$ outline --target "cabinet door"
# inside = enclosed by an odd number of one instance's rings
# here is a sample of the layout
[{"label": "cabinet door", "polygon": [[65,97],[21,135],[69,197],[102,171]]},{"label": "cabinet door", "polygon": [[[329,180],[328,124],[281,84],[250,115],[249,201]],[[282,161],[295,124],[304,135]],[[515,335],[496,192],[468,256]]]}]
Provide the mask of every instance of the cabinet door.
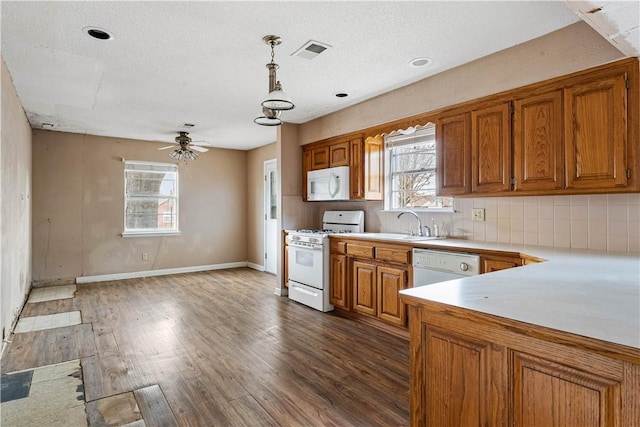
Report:
[{"label": "cabinet door", "polygon": [[380,134],[379,136],[367,138],[364,143],[364,195],[366,200],[383,200],[384,170],[383,162],[384,148],[384,138]]},{"label": "cabinet door", "polygon": [[283,249],[283,275],[284,285],[287,289],[289,287],[288,280],[288,267],[289,263],[288,254],[288,245],[285,244],[284,248]]},{"label": "cabinet door", "polygon": [[303,201],[307,201],[307,174],[312,168],[312,149],[303,149],[303,153],[302,176],[302,193]]},{"label": "cabinet door", "polygon": [[506,350],[500,346],[445,331],[425,327],[425,356],[423,360],[424,389],[422,391],[425,400],[422,406],[426,412],[422,415],[426,426],[436,427],[443,426],[493,426],[506,425],[505,407],[499,403],[505,400],[502,370],[494,363],[505,359]]},{"label": "cabinet door", "polygon": [[626,74],[616,76],[565,89],[565,135],[566,179],[568,188],[589,188],[594,189],[623,187],[627,185],[626,166],[627,144],[626,124],[627,118],[627,103]]},{"label": "cabinet door", "polygon": [[364,163],[363,159],[364,151],[363,142],[362,138],[355,138],[350,141],[350,199],[355,200],[361,200],[365,198],[364,183]]},{"label": "cabinet door", "polygon": [[346,275],[347,273],[347,258],[345,255],[337,254],[331,254],[330,259],[330,302],[336,307],[348,309],[348,295]]},{"label": "cabinet door", "polygon": [[329,167],[329,146],[321,147],[312,149],[311,154],[311,169],[313,170],[324,169]]},{"label": "cabinet door", "polygon": [[514,130],[514,191],[543,190],[551,190],[563,188],[564,183],[563,170],[562,131],[562,94],[560,90],[553,92],[521,99],[515,101]]},{"label": "cabinet door", "polygon": [[470,163],[470,144],[471,134],[469,113],[466,113],[440,119],[437,126],[436,135],[436,195],[445,196],[467,194],[471,192],[470,179],[471,172]]},{"label": "cabinet door", "polygon": [[353,290],[353,311],[372,316],[376,316],[377,306],[376,296],[377,292],[376,279],[376,265],[371,264],[359,261],[353,261],[352,266],[353,278],[352,282]]},{"label": "cabinet door", "polygon": [[329,166],[332,167],[345,166],[349,166],[350,145],[349,141],[339,143],[330,145],[329,148]]},{"label": "cabinet door", "polygon": [[472,112],[472,138],[471,142],[472,148],[472,193],[493,193],[510,191],[511,165],[511,145],[510,104],[509,102],[481,109]]},{"label": "cabinet door", "polygon": [[377,305],[378,317],[388,323],[399,326],[405,326],[407,318],[406,311],[406,305],[400,302],[399,291],[405,289],[408,281],[406,269],[395,268],[384,266],[377,266],[377,283],[378,303]]},{"label": "cabinet door", "polygon": [[621,382],[525,354],[514,352],[512,377],[514,412],[514,426],[575,426],[588,427],[621,426]]}]

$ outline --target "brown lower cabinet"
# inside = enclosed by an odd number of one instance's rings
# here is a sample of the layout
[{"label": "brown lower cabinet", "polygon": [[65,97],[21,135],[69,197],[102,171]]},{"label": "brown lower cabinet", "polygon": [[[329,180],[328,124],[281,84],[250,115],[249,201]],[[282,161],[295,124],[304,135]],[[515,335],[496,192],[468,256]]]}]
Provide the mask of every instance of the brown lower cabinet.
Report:
[{"label": "brown lower cabinet", "polygon": [[358,260],[353,260],[352,265],[353,312],[375,317],[389,324],[402,327],[406,326],[406,312],[405,305],[400,302],[399,291],[407,287],[408,277],[408,272],[406,267],[382,265]]},{"label": "brown lower cabinet", "polygon": [[[330,302],[338,310],[351,313],[366,319],[375,319],[377,325],[391,326],[392,333],[402,331],[402,335],[406,337],[407,317],[406,304],[401,302],[399,292],[410,286],[411,278],[412,249],[411,245],[385,243],[374,241],[337,238],[330,238]],[[511,256],[507,253],[501,254],[493,254],[483,253],[481,257],[481,273],[487,273],[523,265],[523,260],[518,256]]]},{"label": "brown lower cabinet", "polygon": [[523,265],[523,260],[519,257],[509,257],[505,256],[501,257],[482,255],[481,258],[481,274],[493,272],[516,267]]},{"label": "brown lower cabinet", "polygon": [[406,337],[406,305],[400,302],[399,291],[408,288],[411,259],[411,247],[362,241],[345,241],[332,238],[330,244],[331,249],[330,262],[330,302],[337,309],[370,321],[380,326],[385,325],[402,328]]},{"label": "brown lower cabinet", "polygon": [[640,426],[640,357],[627,354],[618,346],[547,329],[432,302],[402,297],[408,305],[409,315],[411,368],[410,426],[600,426]]}]

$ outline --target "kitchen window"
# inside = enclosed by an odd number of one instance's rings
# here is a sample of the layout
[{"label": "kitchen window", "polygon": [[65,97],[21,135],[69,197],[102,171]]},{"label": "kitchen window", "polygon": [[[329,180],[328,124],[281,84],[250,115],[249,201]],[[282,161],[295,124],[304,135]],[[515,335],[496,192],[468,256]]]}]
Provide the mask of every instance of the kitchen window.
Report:
[{"label": "kitchen window", "polygon": [[124,229],[123,236],[157,235],[166,235],[179,234],[178,221],[178,170],[176,164],[132,161],[125,161],[124,174],[125,191],[124,216]]},{"label": "kitchen window", "polygon": [[386,159],[385,172],[385,195],[384,199],[385,210],[400,210],[405,209],[420,210],[424,209],[452,211],[453,201],[452,197],[440,197],[436,195],[436,140],[435,135],[436,127],[432,122],[422,127],[409,129],[392,133],[385,138]]}]

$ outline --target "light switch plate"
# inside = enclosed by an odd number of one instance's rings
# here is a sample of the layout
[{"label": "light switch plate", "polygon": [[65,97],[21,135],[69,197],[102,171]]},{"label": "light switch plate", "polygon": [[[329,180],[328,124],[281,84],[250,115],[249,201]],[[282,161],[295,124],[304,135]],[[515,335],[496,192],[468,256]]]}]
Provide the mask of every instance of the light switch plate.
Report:
[{"label": "light switch plate", "polygon": [[485,221],[485,209],[483,208],[473,208],[472,211],[472,215],[473,221]]}]

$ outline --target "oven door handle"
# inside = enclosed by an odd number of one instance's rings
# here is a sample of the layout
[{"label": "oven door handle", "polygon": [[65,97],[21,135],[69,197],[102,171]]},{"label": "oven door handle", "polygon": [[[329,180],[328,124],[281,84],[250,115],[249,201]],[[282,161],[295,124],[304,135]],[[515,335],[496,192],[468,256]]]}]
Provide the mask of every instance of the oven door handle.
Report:
[{"label": "oven door handle", "polygon": [[301,249],[314,250],[314,251],[323,249],[323,245],[312,245],[314,246],[299,245],[291,242],[287,245],[291,248],[297,248]]}]

